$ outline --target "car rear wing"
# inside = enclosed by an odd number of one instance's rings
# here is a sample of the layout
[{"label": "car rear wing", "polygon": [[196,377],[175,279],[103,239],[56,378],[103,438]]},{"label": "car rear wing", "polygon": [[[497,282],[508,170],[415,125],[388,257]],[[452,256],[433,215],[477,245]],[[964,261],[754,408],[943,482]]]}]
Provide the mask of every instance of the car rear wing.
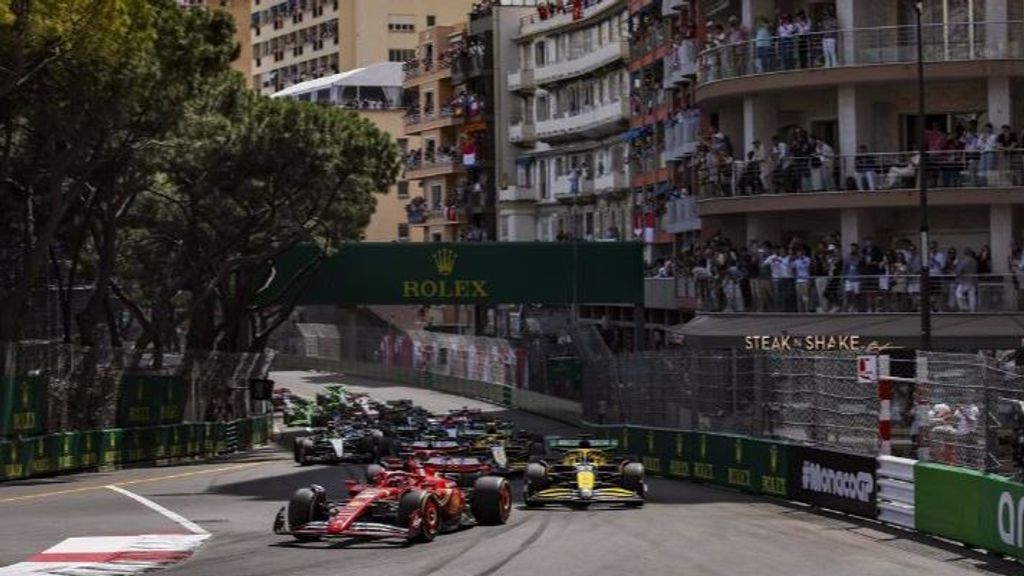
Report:
[{"label": "car rear wing", "polygon": [[609,451],[616,450],[619,446],[618,440],[614,439],[572,438],[549,436],[545,438],[545,445],[548,452],[557,451],[566,451],[581,448],[581,443],[588,443],[590,448]]}]

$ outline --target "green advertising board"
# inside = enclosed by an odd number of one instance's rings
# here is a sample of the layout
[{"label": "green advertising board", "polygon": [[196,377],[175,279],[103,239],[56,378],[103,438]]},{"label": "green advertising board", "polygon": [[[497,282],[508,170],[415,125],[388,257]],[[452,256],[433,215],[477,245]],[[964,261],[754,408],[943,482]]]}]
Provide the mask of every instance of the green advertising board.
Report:
[{"label": "green advertising board", "polygon": [[270,301],[300,290],[298,305],[411,304],[493,304],[538,303],[546,304],[597,303],[642,304],[644,300],[642,244],[636,243],[511,243],[370,243],[348,244],[315,266],[320,256],[320,249],[309,246],[296,248],[275,262],[268,276],[269,283],[261,292],[261,300]]},{"label": "green advertising board", "polygon": [[145,375],[125,375],[122,380],[119,398],[119,425],[124,428],[180,423],[183,417],[186,399],[186,386],[184,380],[179,376]]},{"label": "green advertising board", "polygon": [[695,479],[734,487],[753,492],[786,497],[787,474],[786,446],[778,443],[739,436],[707,433],[691,433],[694,459],[692,466],[692,475]]},{"label": "green advertising board", "polygon": [[914,470],[915,498],[915,525],[918,530],[971,544],[1019,558],[1024,558],[1024,485],[999,476],[966,469],[927,463],[917,463]]},{"label": "green advertising board", "polygon": [[45,431],[46,417],[47,380],[41,376],[32,376],[21,375],[14,377],[0,377],[0,436],[25,436],[41,434]]}]

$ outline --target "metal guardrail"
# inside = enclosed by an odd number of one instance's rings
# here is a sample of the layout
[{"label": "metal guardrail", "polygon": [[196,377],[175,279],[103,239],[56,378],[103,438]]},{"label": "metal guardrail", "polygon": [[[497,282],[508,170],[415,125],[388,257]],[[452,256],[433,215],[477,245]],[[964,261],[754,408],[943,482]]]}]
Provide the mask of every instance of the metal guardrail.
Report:
[{"label": "metal guardrail", "polygon": [[[805,35],[775,36],[719,46],[702,51],[698,57],[698,85],[724,80],[756,75],[810,69],[916,62],[917,54],[917,26],[885,26],[809,33]],[[993,21],[969,23],[928,24],[923,26],[924,60],[929,63],[1024,58],[1024,21]]]},{"label": "metal guardrail", "polygon": [[[714,153],[708,151],[698,166],[699,193],[703,199],[758,196],[765,194],[796,194],[816,192],[849,192],[917,189],[921,170],[919,153],[904,151],[847,155],[817,154],[759,161],[716,161]],[[1024,150],[943,150],[926,152],[924,171],[930,188],[944,189],[1005,188],[1024,186]]]},{"label": "metal guardrail", "polygon": [[378,363],[310,357],[288,354],[277,354],[274,359],[273,370],[313,370],[353,375],[395,382],[403,385],[433,390],[464,397],[477,399],[574,425],[578,425],[582,415],[582,407],[580,403],[506,385],[473,381],[405,367],[383,365]]}]

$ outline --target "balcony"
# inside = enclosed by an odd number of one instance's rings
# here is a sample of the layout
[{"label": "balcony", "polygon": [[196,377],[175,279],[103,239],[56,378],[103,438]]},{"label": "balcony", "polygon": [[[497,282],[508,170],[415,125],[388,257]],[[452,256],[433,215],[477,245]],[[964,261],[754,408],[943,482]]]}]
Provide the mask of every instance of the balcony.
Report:
[{"label": "balcony", "polygon": [[463,119],[461,116],[455,116],[453,108],[449,107],[445,107],[439,113],[413,114],[406,116],[404,120],[405,130],[405,134],[415,134],[427,131],[456,125],[462,123]]},{"label": "balcony", "polygon": [[595,183],[593,179],[582,177],[579,178],[577,193],[573,193],[572,179],[567,175],[556,178],[552,187],[552,192],[555,199],[564,203],[569,203],[580,202],[586,200],[593,195]]},{"label": "balcony", "polygon": [[663,278],[659,277],[649,277],[644,279],[644,285],[645,299],[644,304],[646,308],[669,310],[693,310],[697,305],[695,285],[692,278],[681,276]]},{"label": "balcony", "polygon": [[[792,157],[785,166],[771,167],[771,175],[762,175],[762,165],[737,161],[713,173],[703,170],[697,175],[702,215],[768,211],[854,208],[893,208],[917,205],[919,161],[917,152],[895,152],[840,156],[824,160],[813,157]],[[925,167],[930,193],[929,203],[936,206],[951,205],[1003,204],[1018,198],[1024,185],[1024,151],[996,152],[969,152],[952,150],[927,153]]]},{"label": "balcony", "polygon": [[443,159],[430,162],[425,162],[408,165],[406,167],[405,178],[409,180],[416,180],[447,175],[459,172],[462,168],[461,163],[451,159]]},{"label": "balcony", "polygon": [[628,100],[622,100],[604,104],[598,107],[586,107],[582,113],[576,115],[559,117],[537,122],[536,126],[537,138],[542,141],[557,142],[584,136],[596,138],[612,134],[621,130],[628,120],[630,113]]},{"label": "balcony", "polygon": [[[806,292],[794,284],[773,283],[770,278],[751,278],[752,301],[746,302],[737,284],[727,279],[708,277],[695,278],[698,298],[697,311],[712,313],[732,313],[837,314],[903,314],[920,312],[920,280],[916,271],[890,275],[808,277]],[[934,314],[991,314],[1023,311],[1012,283],[1003,275],[931,276],[932,295],[930,299]]]},{"label": "balcony", "polygon": [[595,19],[601,15],[611,13],[616,10],[625,9],[625,3],[621,0],[599,0],[597,4],[584,9],[581,19],[575,19],[571,9],[564,13],[552,15],[542,18],[541,13],[537,11],[520,19],[520,38],[553,31],[565,26],[585,24],[591,19]]},{"label": "balcony", "polygon": [[537,193],[535,189],[531,186],[511,186],[499,190],[498,195],[498,201],[504,203],[523,202],[534,202],[538,200]]},{"label": "balcony", "polygon": [[509,125],[509,141],[518,144],[533,144],[536,140],[536,125],[532,123],[528,123],[522,121]]},{"label": "balcony", "polygon": [[698,141],[698,132],[700,121],[700,112],[696,109],[691,109],[683,112],[681,118],[674,123],[667,123],[665,128],[666,142],[666,159],[672,161],[681,160],[695,152]]},{"label": "balcony", "polygon": [[664,61],[663,88],[672,89],[675,85],[685,82],[688,78],[696,75],[697,69],[697,43],[693,40],[685,40],[670,49]]},{"label": "balcony", "polygon": [[613,41],[600,46],[596,50],[586,51],[580,46],[571,51],[569,58],[560,62],[550,63],[542,67],[538,66],[533,74],[537,85],[544,85],[588,74],[612,63],[628,59],[629,51],[629,44],[625,41]]},{"label": "balcony", "polygon": [[453,82],[459,84],[463,83],[468,79],[481,75],[489,70],[488,61],[485,54],[474,54],[456,58],[453,63],[452,68],[452,78]]},{"label": "balcony", "polygon": [[594,182],[594,189],[596,193],[601,194],[610,193],[630,188],[629,179],[623,168],[619,170],[611,170],[602,175],[597,177]]},{"label": "balcony", "polygon": [[696,231],[701,229],[701,222],[699,216],[697,198],[694,196],[684,196],[684,197],[671,200],[666,203],[666,211],[662,223],[662,228],[667,232],[673,234],[680,234],[688,232]]},{"label": "balcony", "polygon": [[452,74],[451,61],[439,60],[424,62],[417,62],[415,66],[404,69],[403,88],[413,88],[426,83],[438,81],[445,78],[450,78]]},{"label": "balcony", "polygon": [[533,69],[522,69],[508,74],[508,90],[512,92],[523,92],[532,93],[536,88],[536,86]]},{"label": "balcony", "polygon": [[[809,36],[807,54],[798,53],[799,46],[794,37],[751,41],[712,48],[699,53],[697,82],[702,98],[767,89],[781,89],[794,84],[792,73],[817,69],[820,74],[800,76],[800,86],[830,85],[849,80],[848,74],[832,70],[853,67],[870,67],[859,80],[877,82],[903,80],[907,74],[905,68],[879,65],[912,64],[917,60],[917,26],[892,26],[842,30],[831,33],[814,33]],[[931,78],[956,77],[991,74],[1019,76],[1024,50],[1024,21],[924,25],[922,37],[925,61]],[[726,81],[752,76],[764,77],[762,84],[732,83]],[[942,63],[967,64],[945,71],[934,66]],[[986,67],[973,66],[977,61],[1005,61]]]}]

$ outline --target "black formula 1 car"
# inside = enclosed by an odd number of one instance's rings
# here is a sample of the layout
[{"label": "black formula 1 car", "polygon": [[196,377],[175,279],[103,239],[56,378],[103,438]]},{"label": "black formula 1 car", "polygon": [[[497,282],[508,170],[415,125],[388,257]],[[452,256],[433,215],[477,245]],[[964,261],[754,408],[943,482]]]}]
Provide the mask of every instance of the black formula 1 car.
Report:
[{"label": "black formula 1 car", "polygon": [[311,435],[295,438],[293,448],[295,462],[301,465],[307,465],[320,463],[333,464],[345,462],[354,462],[369,463],[394,454],[394,439],[385,435],[378,429],[346,425],[330,425],[326,428],[313,430]]},{"label": "black formula 1 car", "polygon": [[596,440],[583,437],[577,439],[548,439],[549,449],[563,452],[555,463],[544,461],[529,463],[525,472],[524,489],[524,501],[527,506],[534,507],[549,504],[560,504],[575,508],[585,508],[593,504],[621,504],[631,507],[638,507],[644,504],[647,490],[643,465],[623,457],[614,457],[608,452],[618,446],[614,441]]}]

